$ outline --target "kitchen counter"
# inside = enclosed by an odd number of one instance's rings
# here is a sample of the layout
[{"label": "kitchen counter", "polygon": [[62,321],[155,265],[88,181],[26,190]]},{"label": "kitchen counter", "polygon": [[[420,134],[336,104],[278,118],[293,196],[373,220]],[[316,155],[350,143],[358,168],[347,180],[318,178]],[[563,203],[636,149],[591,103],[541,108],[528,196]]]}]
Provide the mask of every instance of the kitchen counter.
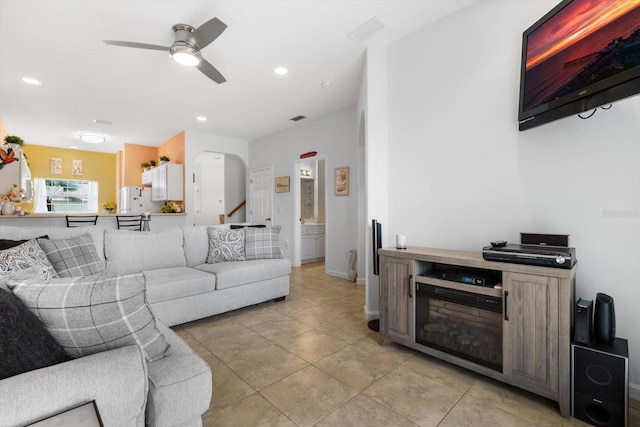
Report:
[{"label": "kitchen counter", "polygon": [[[44,227],[53,226],[66,227],[66,214],[53,212],[51,213],[33,213],[22,216],[18,215],[0,215],[0,225],[16,226],[21,227]],[[169,228],[180,227],[186,225],[186,213],[151,213],[150,227],[152,231],[158,231]],[[117,229],[116,214],[98,214],[97,225],[107,229]],[[80,212],[74,215],[82,215]],[[75,214],[69,214],[71,217]],[[92,215],[90,212],[86,214]]]}]

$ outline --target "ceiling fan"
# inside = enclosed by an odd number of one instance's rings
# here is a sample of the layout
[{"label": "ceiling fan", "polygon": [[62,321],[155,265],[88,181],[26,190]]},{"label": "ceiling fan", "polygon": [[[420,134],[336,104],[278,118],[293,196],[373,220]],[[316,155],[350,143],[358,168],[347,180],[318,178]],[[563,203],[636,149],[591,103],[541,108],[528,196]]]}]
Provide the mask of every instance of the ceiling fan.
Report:
[{"label": "ceiling fan", "polygon": [[183,65],[190,66],[194,66],[209,78],[219,84],[227,81],[216,68],[202,57],[200,50],[207,46],[217,38],[228,26],[217,18],[213,18],[200,26],[197,29],[187,24],[177,24],[173,25],[172,30],[175,34],[175,42],[169,47],[143,43],[108,40],[103,40],[106,44],[118,46],[146,49],[168,51],[172,58],[177,62]]}]

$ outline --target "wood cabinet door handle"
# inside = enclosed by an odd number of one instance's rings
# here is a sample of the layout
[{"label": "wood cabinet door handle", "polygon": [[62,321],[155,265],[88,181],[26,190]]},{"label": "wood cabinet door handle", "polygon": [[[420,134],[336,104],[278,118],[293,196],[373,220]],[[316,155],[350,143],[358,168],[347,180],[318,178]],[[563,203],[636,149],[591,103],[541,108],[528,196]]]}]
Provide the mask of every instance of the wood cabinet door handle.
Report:
[{"label": "wood cabinet door handle", "polygon": [[504,291],[504,319],[505,321],[509,321],[508,312],[508,297],[509,293],[508,291]]},{"label": "wood cabinet door handle", "polygon": [[409,298],[412,298],[412,289],[413,275],[410,275],[409,277],[408,290],[408,294]]}]

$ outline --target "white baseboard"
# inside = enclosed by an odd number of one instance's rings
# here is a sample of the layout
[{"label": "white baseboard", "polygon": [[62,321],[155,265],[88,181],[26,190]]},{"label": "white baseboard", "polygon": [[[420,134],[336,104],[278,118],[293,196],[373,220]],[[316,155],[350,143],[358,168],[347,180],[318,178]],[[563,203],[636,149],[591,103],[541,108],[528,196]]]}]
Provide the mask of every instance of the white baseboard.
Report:
[{"label": "white baseboard", "polygon": [[[350,280],[347,273],[330,270],[326,270],[326,274],[331,276],[341,278],[346,280]],[[366,283],[364,278],[357,278],[356,284],[364,284]]]},{"label": "white baseboard", "polygon": [[632,383],[629,383],[629,398],[635,400],[640,401],[640,385]]}]

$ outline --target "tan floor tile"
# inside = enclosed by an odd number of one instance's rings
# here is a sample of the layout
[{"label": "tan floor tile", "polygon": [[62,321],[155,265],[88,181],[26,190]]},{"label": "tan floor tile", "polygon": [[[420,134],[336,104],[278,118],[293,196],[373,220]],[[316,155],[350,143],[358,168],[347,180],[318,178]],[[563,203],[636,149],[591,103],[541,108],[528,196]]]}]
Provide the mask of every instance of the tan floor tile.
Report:
[{"label": "tan floor tile", "polygon": [[482,400],[468,396],[464,396],[446,416],[443,421],[439,424],[439,427],[457,427],[461,426],[476,427],[484,427],[488,426],[495,427],[511,427],[515,426],[522,427],[535,427],[539,425],[519,417],[511,413],[488,404]]},{"label": "tan floor tile", "polygon": [[274,342],[277,343],[282,340],[290,339],[290,337],[298,335],[312,329],[310,326],[288,317],[283,317],[283,318],[273,321],[253,326],[252,330]]},{"label": "tan floor tile", "polygon": [[[578,419],[574,418],[567,418],[569,419],[564,419],[563,427],[588,427],[591,425]],[[633,425],[629,423],[629,427],[633,427]]]},{"label": "tan floor tile", "polygon": [[234,318],[238,322],[245,326],[250,327],[258,324],[280,319],[284,316],[279,313],[271,307],[263,307],[258,309],[242,314]]},{"label": "tan floor tile", "polygon": [[517,388],[496,381],[479,375],[477,382],[469,389],[468,396],[484,400],[486,403],[536,423],[552,426],[562,426],[565,420],[561,415],[557,403]]},{"label": "tan floor tile", "polygon": [[269,341],[253,331],[244,327],[234,335],[225,335],[211,339],[207,337],[204,341],[200,340],[207,349],[224,362],[228,362],[248,354],[265,348],[271,345]]},{"label": "tan floor tile", "polygon": [[288,298],[283,302],[274,306],[273,310],[281,314],[282,315],[287,316],[300,311],[313,307],[312,303],[299,299],[292,300]]},{"label": "tan floor tile", "polygon": [[375,335],[376,339],[379,335],[367,327],[367,322],[364,320],[359,324],[352,321],[352,317],[348,318],[343,318],[326,323],[323,324],[316,328],[316,329],[334,337],[340,339],[349,343],[353,343],[367,336]]},{"label": "tan floor tile", "polygon": [[387,342],[383,345],[380,345],[379,334],[376,333],[365,336],[352,344],[364,350],[373,354],[383,355],[394,359],[398,364],[407,360],[413,355],[418,353],[416,351],[407,347],[391,342]]},{"label": "tan floor tile", "polygon": [[247,328],[233,319],[217,316],[215,316],[211,318],[210,317],[208,322],[193,322],[193,325],[185,326],[185,331],[197,339],[202,343],[206,340],[210,340],[215,339],[221,336],[237,334],[239,331]]},{"label": "tan floor tile", "polygon": [[316,330],[310,330],[294,337],[287,339],[281,340],[278,344],[309,363],[313,363],[326,357],[336,352],[349,345],[344,341],[335,338]]},{"label": "tan floor tile", "polygon": [[287,417],[260,395],[256,393],[217,413],[208,417],[203,420],[203,427],[264,427],[297,427]]},{"label": "tan floor tile", "polygon": [[424,355],[420,353],[414,353],[416,354],[404,363],[401,368],[432,379],[439,382],[445,386],[463,393],[469,391],[481,376],[465,369],[430,356]]},{"label": "tan floor tile", "polygon": [[443,384],[428,376],[407,368],[402,365],[392,371],[363,391],[365,395],[393,411],[406,417],[413,422],[423,427],[436,426],[446,415],[462,396],[464,392]]},{"label": "tan floor tile", "polygon": [[256,392],[251,387],[225,365],[221,365],[212,369],[213,388],[211,404],[207,412],[202,417],[206,417],[223,409],[229,406]]},{"label": "tan floor tile", "polygon": [[390,410],[368,398],[360,394],[326,417],[315,426],[318,427],[360,427],[364,426],[371,427],[416,427],[417,425],[410,421],[396,414]]},{"label": "tan floor tile", "polygon": [[311,292],[306,293],[299,298],[308,302],[315,306],[315,305],[319,305],[324,304],[331,301],[336,301],[337,297],[330,295],[328,295],[323,292],[315,290],[309,291]]},{"label": "tan floor tile", "polygon": [[259,390],[275,382],[308,366],[308,363],[278,346],[273,345],[268,347],[254,352],[228,363],[227,366],[235,372],[246,382],[256,390]]},{"label": "tan floor tile", "polygon": [[326,373],[359,391],[364,389],[393,369],[397,367],[402,361],[395,358],[391,354],[375,353],[370,352],[354,345],[350,346],[328,357],[321,360],[314,365]]},{"label": "tan floor tile", "polygon": [[263,396],[289,418],[299,426],[311,426],[358,393],[344,384],[332,378],[313,366],[310,366],[259,391]]},{"label": "tan floor tile", "polygon": [[309,326],[314,328],[323,324],[327,323],[343,317],[350,313],[342,313],[336,309],[333,302],[329,302],[320,305],[314,306],[310,308],[290,314],[289,317],[299,321]]}]

